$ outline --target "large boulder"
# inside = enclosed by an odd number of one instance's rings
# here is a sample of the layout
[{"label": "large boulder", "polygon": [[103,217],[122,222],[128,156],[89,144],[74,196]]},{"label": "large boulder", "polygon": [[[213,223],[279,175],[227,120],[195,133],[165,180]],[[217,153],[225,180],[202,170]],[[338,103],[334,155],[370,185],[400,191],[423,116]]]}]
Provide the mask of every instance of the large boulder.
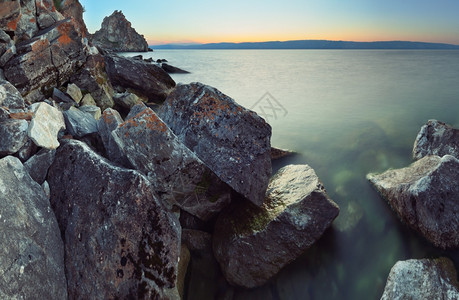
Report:
[{"label": "large boulder", "polygon": [[158,114],[184,144],[196,154],[222,180],[239,193],[257,205],[262,205],[271,173],[270,147],[271,127],[260,117],[254,112],[246,109],[239,105],[232,99],[214,88],[198,83],[179,85],[169,96],[159,111]]},{"label": "large boulder", "polygon": [[80,138],[84,136],[89,134],[98,132],[97,124],[97,120],[90,114],[80,110],[77,108],[72,106],[66,111],[63,112],[64,116],[67,130],[72,136]]},{"label": "large boulder", "polygon": [[25,108],[25,104],[23,99],[21,95],[17,89],[9,82],[4,80],[0,80],[0,107],[5,107],[8,109],[23,109]]},{"label": "large boulder", "polygon": [[67,285],[64,270],[64,255],[63,244],[57,222],[48,200],[39,184],[32,179],[17,158],[9,156],[0,160],[0,293],[0,299],[67,299]]},{"label": "large boulder", "polygon": [[167,96],[175,85],[175,83],[171,77],[163,70],[158,66],[141,61],[135,60],[131,58],[122,57],[115,54],[106,53],[105,58],[106,68],[108,76],[112,84],[130,90],[138,95],[138,96],[146,98],[153,102],[161,102],[166,99]]},{"label": "large boulder", "polygon": [[76,84],[81,89],[90,94],[98,106],[103,110],[110,107],[113,107],[114,103],[113,98],[112,99],[114,93],[112,85],[108,77],[105,69],[106,65],[103,56],[99,54],[94,54],[89,56],[81,69],[71,76],[70,81]]},{"label": "large boulder", "polygon": [[381,300],[404,299],[441,299],[448,300],[459,299],[459,284],[457,280],[456,270],[452,261],[447,258],[441,258],[437,259],[413,259],[404,261],[400,261],[395,264],[391,270]]},{"label": "large boulder", "polygon": [[0,122],[0,157],[15,153],[19,151],[23,147],[27,140],[27,133],[28,125],[27,121],[23,120],[8,119]]},{"label": "large boulder", "polygon": [[180,248],[180,226],[176,217],[168,213],[156,196],[147,178],[136,171],[117,167],[95,153],[84,143],[71,139],[58,148],[54,162],[50,168],[48,178],[51,194],[51,205],[55,212],[64,242],[65,252],[65,263],[69,298],[76,299],[167,299],[177,298],[178,293],[175,286]]},{"label": "large boulder", "polygon": [[92,36],[92,43],[103,48],[118,52],[144,52],[148,51],[148,44],[143,36],[137,33],[135,29],[134,29],[121,11],[114,11],[112,15],[104,18],[100,30],[95,32]]},{"label": "large boulder", "polygon": [[5,65],[4,70],[5,76],[20,92],[27,102],[36,102],[44,99],[46,95],[50,95],[53,88],[67,81],[70,77],[86,60],[86,51],[77,32],[68,18],[56,23],[52,26],[37,33],[37,36],[23,44],[18,49],[18,54]]},{"label": "large boulder", "polygon": [[338,215],[339,209],[335,203],[329,199],[323,186],[312,168],[307,165],[290,165],[281,169],[270,181],[266,195],[266,200],[261,208],[247,201],[233,201],[229,208],[219,215],[215,228],[213,239],[213,247],[215,256],[219,263],[225,276],[229,283],[248,288],[252,288],[264,284],[284,266],[295,259],[320,238],[324,232]]},{"label": "large boulder", "polygon": [[34,104],[33,115],[28,131],[28,135],[33,142],[38,146],[48,149],[56,149],[60,145],[58,141],[58,135],[60,131],[66,128],[63,115],[61,111],[56,108],[51,106],[43,102],[41,103]]},{"label": "large boulder", "polygon": [[459,209],[459,160],[452,156],[446,155],[442,157],[436,156],[427,156],[405,168],[387,171],[381,174],[367,174],[368,179],[388,202],[402,220],[411,227],[420,233],[437,247],[446,248],[457,248],[459,244]]},{"label": "large boulder", "polygon": [[427,155],[435,155],[442,156],[448,154],[459,158],[459,129],[455,129],[445,123],[435,120],[429,120],[421,129],[416,138],[413,149],[413,156],[415,159],[419,159]]},{"label": "large boulder", "polygon": [[230,199],[228,186],[220,181],[214,173],[206,167],[198,157],[179,141],[175,135],[159,117],[149,108],[144,107],[139,113],[118,126],[112,134],[121,151],[133,166],[148,176],[156,191],[167,204],[177,205],[184,210],[206,221],[219,212],[222,208],[228,204]]}]

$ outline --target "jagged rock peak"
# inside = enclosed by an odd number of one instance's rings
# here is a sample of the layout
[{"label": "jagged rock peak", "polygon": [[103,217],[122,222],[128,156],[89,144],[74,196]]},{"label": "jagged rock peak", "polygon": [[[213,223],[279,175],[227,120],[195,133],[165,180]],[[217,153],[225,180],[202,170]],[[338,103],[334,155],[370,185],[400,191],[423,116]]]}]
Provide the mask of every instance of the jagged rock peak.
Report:
[{"label": "jagged rock peak", "polygon": [[95,32],[92,38],[93,43],[107,49],[119,52],[139,52],[148,51],[148,44],[143,35],[138,34],[131,24],[126,18],[122,12],[115,10],[113,14],[104,18],[100,31]]}]

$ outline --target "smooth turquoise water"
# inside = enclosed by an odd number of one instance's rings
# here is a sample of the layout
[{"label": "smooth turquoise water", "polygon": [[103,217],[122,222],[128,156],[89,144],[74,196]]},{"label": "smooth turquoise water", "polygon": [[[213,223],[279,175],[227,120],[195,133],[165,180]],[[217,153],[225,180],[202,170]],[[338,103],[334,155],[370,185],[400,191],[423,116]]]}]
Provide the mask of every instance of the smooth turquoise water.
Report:
[{"label": "smooth turquoise water", "polygon": [[252,291],[237,291],[235,299],[380,299],[390,268],[399,260],[447,255],[459,266],[459,251],[444,252],[431,246],[420,237],[400,223],[396,216],[365,179],[366,173],[407,166],[412,161],[411,152],[414,140],[421,126],[429,119],[437,119],[459,128],[459,51],[361,50],[160,50],[143,56],[167,59],[170,64],[188,70],[191,74],[178,74],[172,76],[176,82],[188,83],[198,81],[214,86],[233,98],[239,103],[260,113],[268,112],[265,93],[272,94],[271,103],[276,103],[277,116],[267,117],[273,128],[272,145],[297,151],[299,155],[280,162],[275,168],[288,163],[305,163],[312,166],[324,184],[330,196],[341,208],[340,215],[322,238],[299,259],[281,271],[268,285]]}]

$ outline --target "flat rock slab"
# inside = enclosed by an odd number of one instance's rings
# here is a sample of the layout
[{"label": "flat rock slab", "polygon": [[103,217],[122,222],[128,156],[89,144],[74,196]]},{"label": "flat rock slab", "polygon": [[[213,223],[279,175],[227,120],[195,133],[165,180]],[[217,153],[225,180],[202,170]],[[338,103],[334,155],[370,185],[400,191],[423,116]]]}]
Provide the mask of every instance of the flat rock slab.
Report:
[{"label": "flat rock slab", "polygon": [[64,239],[65,249],[65,263],[69,297],[75,299],[165,299],[174,298],[177,293],[175,285],[180,248],[180,226],[177,219],[167,212],[155,194],[148,179],[136,171],[117,167],[95,153],[85,144],[76,140],[70,140],[58,148],[55,160],[49,171],[48,180],[51,192],[51,203],[54,210]]},{"label": "flat rock slab", "polygon": [[56,149],[60,144],[57,139],[60,131],[66,128],[63,114],[56,108],[51,106],[43,102],[38,104],[34,104],[34,114],[31,121],[28,131],[28,135],[33,142],[38,146],[48,149]]},{"label": "flat rock slab", "polygon": [[284,266],[295,259],[320,238],[325,231],[339,214],[339,208],[333,201],[329,199],[323,186],[312,168],[307,165],[290,165],[281,169],[271,180],[266,195],[266,200],[262,207],[258,207],[247,201],[234,201],[227,210],[223,211],[218,217],[213,238],[213,247],[215,255],[227,280],[232,284],[248,288],[256,287],[264,284]]},{"label": "flat rock slab", "polygon": [[165,202],[171,205],[175,204],[184,210],[204,220],[211,218],[230,202],[230,190],[198,157],[179,141],[175,135],[151,108],[137,106],[140,112],[120,125],[112,134],[120,149],[134,167],[148,176],[154,186],[156,191]]},{"label": "flat rock slab", "polygon": [[0,293],[0,299],[67,299],[67,285],[64,270],[64,255],[63,244],[57,222],[48,200],[39,184],[32,179],[17,158],[9,156],[0,160]]},{"label": "flat rock slab", "polygon": [[193,83],[186,85],[178,85],[175,90],[171,93],[159,111],[158,114],[186,146],[190,149],[223,181],[252,202],[259,206],[263,203],[271,172],[270,148],[271,126],[254,112],[246,109],[239,105],[232,99],[214,88],[198,83]]},{"label": "flat rock slab", "polygon": [[446,248],[455,248],[459,247],[459,196],[459,160],[452,156],[446,155],[442,157],[436,156],[427,156],[405,168],[394,170],[389,170],[381,174],[368,174],[367,178],[397,213],[401,220],[420,233],[437,247]]},{"label": "flat rock slab", "polygon": [[448,154],[453,156],[459,159],[459,129],[456,129],[442,122],[435,120],[429,120],[427,124],[422,127],[416,138],[413,149],[413,156],[416,160],[428,155],[435,155],[442,156]]},{"label": "flat rock slab", "polygon": [[414,259],[397,262],[393,267],[390,272],[384,292],[381,300],[404,299],[437,299],[452,300],[459,299],[459,284],[457,280],[456,270],[452,261],[447,258],[441,258],[437,259]]},{"label": "flat rock slab", "polygon": [[7,119],[0,122],[0,156],[4,156],[18,152],[21,148],[27,141],[27,136],[28,122],[24,120]]}]

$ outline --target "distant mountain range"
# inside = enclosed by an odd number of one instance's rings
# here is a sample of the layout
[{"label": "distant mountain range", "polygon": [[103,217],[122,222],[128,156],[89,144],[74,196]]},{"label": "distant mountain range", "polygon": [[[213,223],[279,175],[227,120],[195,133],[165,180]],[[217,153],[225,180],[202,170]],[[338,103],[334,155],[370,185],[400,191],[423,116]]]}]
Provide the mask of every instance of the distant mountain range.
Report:
[{"label": "distant mountain range", "polygon": [[323,40],[295,40],[291,41],[248,42],[242,43],[218,43],[196,44],[166,44],[149,46],[153,49],[452,49],[459,50],[459,45],[439,43],[414,42],[404,41],[387,41],[365,42],[339,41]]}]

